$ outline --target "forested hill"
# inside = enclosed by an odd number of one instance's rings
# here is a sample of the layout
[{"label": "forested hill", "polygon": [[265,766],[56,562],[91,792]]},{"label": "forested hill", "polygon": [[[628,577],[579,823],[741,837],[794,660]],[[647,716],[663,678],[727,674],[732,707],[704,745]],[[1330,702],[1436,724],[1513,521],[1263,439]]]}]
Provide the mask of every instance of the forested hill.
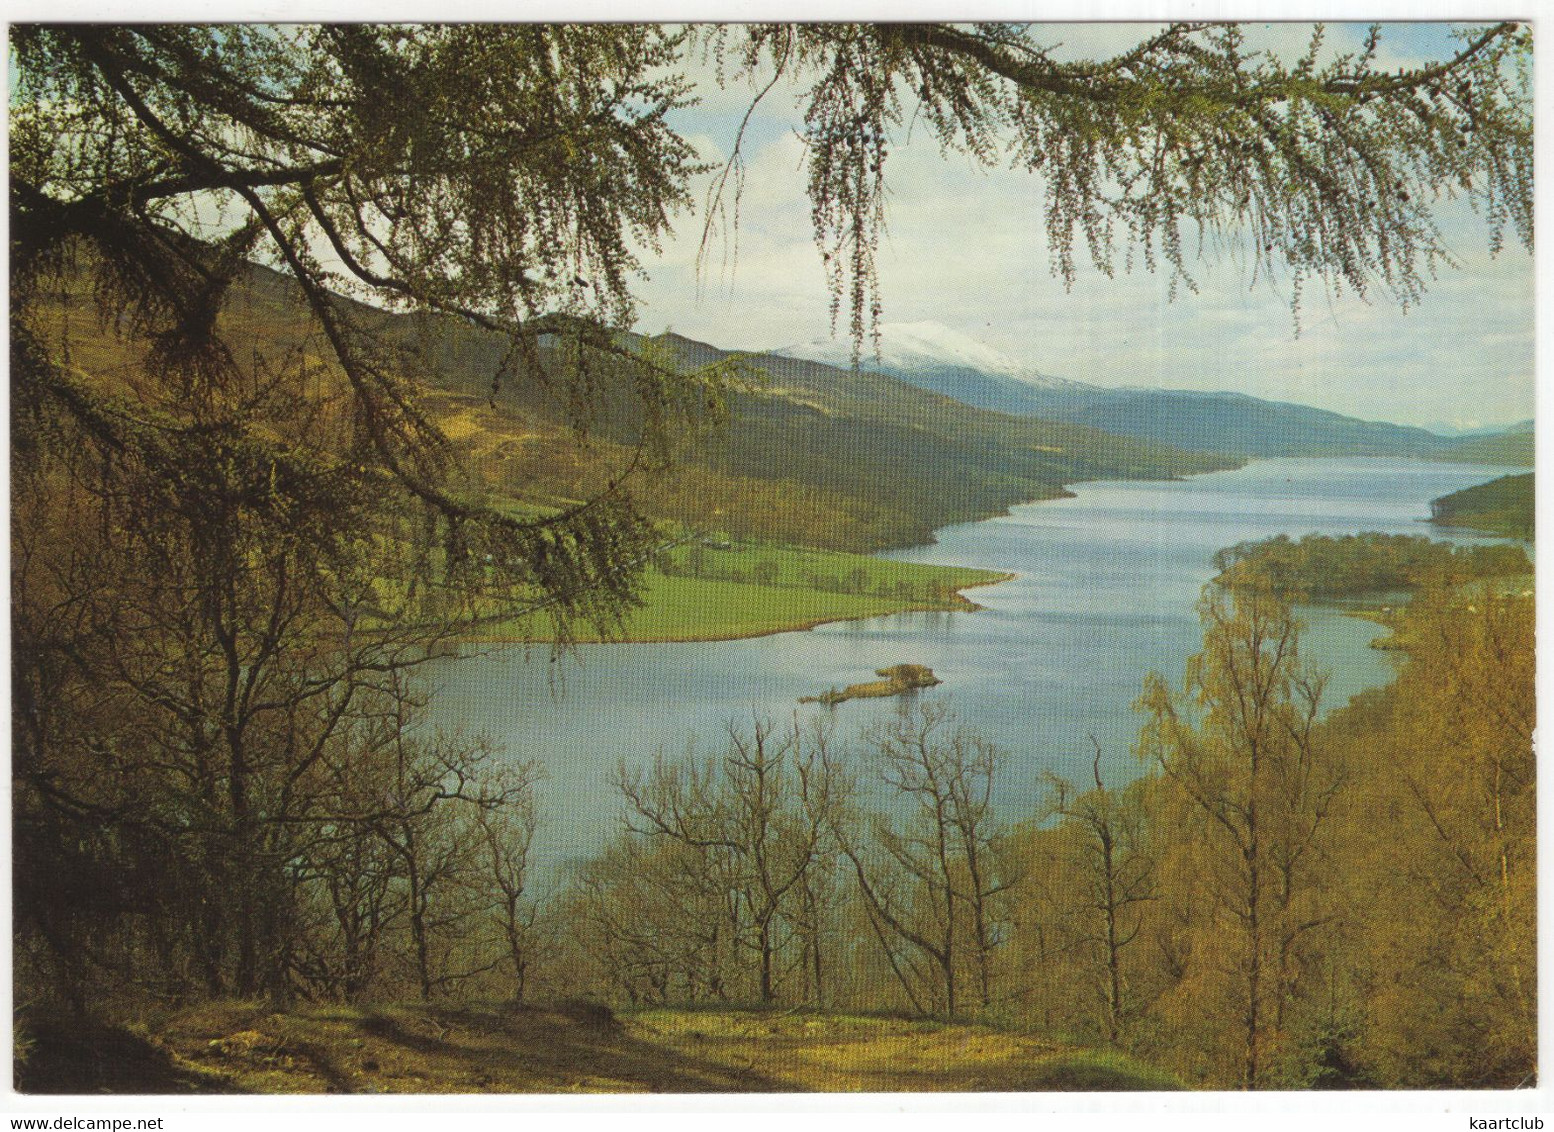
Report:
[{"label": "forested hill", "polygon": [[1355,418],[1305,405],[1272,401],[1234,392],[1086,387],[1075,384],[1051,388],[1037,387],[1013,379],[961,370],[902,374],[904,380],[1008,412],[1082,425],[1145,442],[1241,457],[1338,456],[1395,456],[1441,459],[1474,458],[1455,454],[1463,443],[1420,428]]},{"label": "forested hill", "polygon": [[[741,480],[785,481],[872,502],[905,518],[914,528],[908,538],[919,539],[935,526],[1000,513],[1014,502],[1062,495],[1064,483],[1104,478],[1162,478],[1235,466],[1241,461],[1112,435],[1093,428],[979,409],[884,374],[853,370],[772,354],[746,355],[745,362],[767,376],[765,388],[736,398],[731,426],[709,444],[702,458],[708,467]],[[702,365],[733,355],[676,335],[656,340],[673,349],[686,365]]]},{"label": "forested hill", "polygon": [[1453,440],[1447,450],[1438,457],[1462,462],[1532,467],[1534,463],[1535,441],[1533,422],[1529,420],[1514,425],[1501,432],[1463,437]]},{"label": "forested hill", "polygon": [[[824,548],[863,550],[928,542],[937,526],[998,515],[1017,502],[1062,496],[1065,483],[1106,478],[1166,478],[1237,466],[1241,460],[1112,435],[1090,427],[983,410],[885,374],[832,366],[768,353],[738,354],[672,333],[650,339],[628,334],[621,338],[637,348],[666,352],[685,370],[737,359],[750,378],[750,389],[732,394],[728,422],[681,455],[679,470],[645,488],[644,503],[653,514],[744,535],[755,535]],[[605,421],[591,458],[549,447],[549,463],[525,462],[524,451],[537,445],[497,442],[498,478],[513,485],[525,480],[541,500],[583,497],[598,478],[597,459],[609,460],[608,443],[630,438],[634,421]],[[461,327],[444,328],[427,338],[439,363],[423,376],[439,388],[480,397],[483,405],[497,360],[495,341]],[[499,408],[520,412],[529,423],[560,424],[535,382],[508,381],[496,402]],[[489,423],[494,437],[505,428],[498,419]]]},{"label": "forested hill", "polygon": [[1535,531],[1535,476],[1531,472],[1507,476],[1446,495],[1431,502],[1432,522],[1442,525],[1470,528],[1521,539],[1533,539]]},{"label": "forested hill", "polygon": [[[769,355],[745,357],[751,390],[732,394],[728,422],[678,451],[671,472],[631,480],[648,515],[701,527],[831,549],[864,550],[930,541],[935,527],[1001,513],[1016,502],[1060,496],[1066,483],[1097,478],[1162,478],[1233,466],[1239,461],[1111,436],[1090,428],[980,410],[891,377]],[[422,381],[424,408],[480,473],[481,489],[517,509],[546,509],[592,497],[633,462],[640,425],[604,377],[593,398],[593,424],[584,446],[569,433],[559,346],[542,345],[532,360],[505,358],[506,344],[462,321],[442,316],[407,316],[356,309],[376,325],[386,364]],[[274,359],[300,356],[321,373],[321,397],[339,388],[320,335],[285,276],[255,266],[222,315],[244,347]],[[76,368],[95,380],[113,383],[134,359],[99,320],[91,296],[73,292],[56,297],[61,323],[69,328]],[[735,356],[675,335],[649,340],[626,335],[633,347],[668,353],[687,369]]]}]

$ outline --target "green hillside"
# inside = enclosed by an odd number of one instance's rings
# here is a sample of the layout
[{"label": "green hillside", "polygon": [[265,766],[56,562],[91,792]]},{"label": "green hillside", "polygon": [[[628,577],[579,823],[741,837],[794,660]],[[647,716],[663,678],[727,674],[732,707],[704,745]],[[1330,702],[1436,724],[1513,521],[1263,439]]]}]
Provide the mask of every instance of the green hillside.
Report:
[{"label": "green hillside", "polygon": [[[747,389],[731,393],[727,423],[683,444],[668,472],[630,479],[640,505],[653,517],[729,535],[855,552],[927,542],[937,526],[999,514],[1017,502],[1061,496],[1067,483],[1100,478],[1165,478],[1237,465],[1237,460],[1116,437],[1091,428],[980,410],[882,374],[861,373],[773,355],[742,357]],[[622,375],[598,374],[585,407],[568,397],[561,349],[543,341],[530,358],[509,358],[505,341],[452,317],[399,315],[356,306],[356,313],[375,325],[382,356],[397,370],[420,379],[423,406],[479,475],[480,487],[506,506],[546,509],[593,497],[636,461],[643,423],[633,418]],[[320,335],[285,276],[255,266],[222,315],[237,340],[263,358],[303,357],[319,367],[321,396],[339,388]],[[136,358],[100,324],[91,296],[77,292],[56,298],[61,324],[69,326],[75,365],[96,381],[129,381]],[[668,355],[687,369],[741,357],[676,335],[652,340],[624,334],[626,345]],[[580,445],[570,427],[580,410],[587,413],[587,443]]]},{"label": "green hillside", "polygon": [[1535,489],[1534,474],[1529,472],[1507,476],[1443,496],[1433,501],[1431,521],[1441,525],[1469,528],[1520,539],[1533,539],[1535,530]]},{"label": "green hillside", "polygon": [[1273,401],[1232,392],[1115,388],[1069,383],[1044,386],[956,365],[886,370],[908,382],[986,409],[1085,425],[1111,434],[1192,451],[1210,451],[1239,457],[1376,456],[1498,461],[1518,451],[1517,442],[1491,438],[1472,438],[1494,444],[1451,440],[1421,428],[1360,419],[1300,404]]},{"label": "green hillside", "polygon": [[[1064,495],[1063,484],[1102,478],[1165,478],[1235,466],[1240,460],[1119,437],[1089,427],[978,409],[884,374],[847,370],[784,356],[760,354],[745,359],[769,377],[765,389],[736,398],[732,426],[709,445],[703,458],[707,465],[731,476],[760,480],[795,480],[847,497],[869,500],[897,520],[899,534],[891,542],[923,542],[934,527],[999,514],[1015,502]],[[671,343],[685,363],[701,365],[733,355],[677,337]]]},{"label": "green hillside", "polygon": [[[915,610],[972,611],[979,607],[958,590],[1008,580],[1012,575],[983,570],[912,563],[864,555],[755,544],[736,546],[716,540],[696,540],[661,551],[646,572],[642,607],[628,613],[619,638],[632,641],[680,641],[736,639],[812,627],[828,622],[859,619]],[[550,624],[541,617],[497,621],[483,626],[472,636],[487,641],[549,640]],[[576,639],[582,642],[602,640],[602,636],[584,629]]]},{"label": "green hillside", "polygon": [[[1111,436],[1088,428],[980,410],[889,377],[765,354],[743,359],[687,339],[622,336],[626,346],[689,372],[716,363],[735,364],[741,373],[723,417],[683,440],[666,465],[633,475],[645,430],[622,391],[630,372],[597,374],[584,402],[570,396],[563,344],[543,339],[528,356],[513,358],[498,337],[452,318],[400,315],[352,304],[355,317],[372,328],[376,352],[388,369],[417,378],[419,411],[435,421],[471,475],[464,489],[507,512],[538,517],[599,496],[623,478],[643,513],[659,522],[681,559],[694,546],[740,543],[755,557],[715,552],[707,573],[647,563],[640,606],[619,629],[626,640],[725,640],[913,609],[971,609],[957,589],[1002,579],[1000,575],[925,567],[910,578],[902,565],[856,556],[884,547],[929,543],[937,526],[999,514],[1015,503],[1064,495],[1066,483],[1097,478],[1161,478],[1231,466],[1234,461]],[[288,278],[254,266],[230,297],[220,317],[233,343],[265,365],[305,364],[313,373],[321,413],[340,403],[346,382]],[[90,295],[69,288],[51,298],[59,333],[69,336],[74,374],[132,402],[144,356],[112,333]],[[553,628],[542,618],[486,622],[476,635],[489,640],[548,640]],[[838,556],[798,570],[798,547]],[[781,576],[765,580],[755,570],[768,559]]]},{"label": "green hillside", "polygon": [[[978,409],[887,375],[857,371],[771,354],[738,354],[672,334],[653,339],[623,335],[636,348],[665,352],[687,369],[737,360],[749,378],[749,388],[731,394],[728,422],[682,453],[672,473],[640,488],[642,505],[658,517],[743,536],[853,552],[929,542],[936,527],[1000,514],[1014,503],[1063,496],[1065,484],[1101,478],[1169,478],[1239,465],[1241,460],[1111,435],[1093,428]],[[497,443],[487,464],[490,478],[532,498],[562,502],[587,496],[599,486],[598,471],[620,457],[635,436],[636,422],[606,406],[600,415],[591,459],[549,449],[542,460],[526,460],[524,451]],[[425,365],[422,377],[439,391],[488,401],[491,374],[501,362],[500,346],[492,337],[458,324],[405,321],[398,329]],[[504,383],[494,401],[495,411],[557,427],[561,406],[548,399],[547,385],[519,376]],[[542,350],[541,366],[555,365],[554,357]],[[503,424],[492,418],[486,428],[500,434]]]}]

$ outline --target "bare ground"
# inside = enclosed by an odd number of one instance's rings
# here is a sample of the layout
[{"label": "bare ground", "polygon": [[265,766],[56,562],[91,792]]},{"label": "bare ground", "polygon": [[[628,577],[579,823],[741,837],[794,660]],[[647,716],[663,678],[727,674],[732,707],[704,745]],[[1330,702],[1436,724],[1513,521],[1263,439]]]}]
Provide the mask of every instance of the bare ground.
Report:
[{"label": "bare ground", "polygon": [[152,1025],[128,1027],[34,1022],[25,1027],[32,1047],[17,1069],[17,1087],[32,1093],[676,1093],[810,1091],[1029,1091],[1148,1090],[1180,1087],[1165,1075],[1112,1054],[1063,1046],[1029,1035],[973,1024],[790,1012],[653,1010],[618,1018],[603,1007],[582,1003],[541,1006],[482,1005],[316,1006],[282,1014],[254,1004],[222,1003],[187,1009]]}]

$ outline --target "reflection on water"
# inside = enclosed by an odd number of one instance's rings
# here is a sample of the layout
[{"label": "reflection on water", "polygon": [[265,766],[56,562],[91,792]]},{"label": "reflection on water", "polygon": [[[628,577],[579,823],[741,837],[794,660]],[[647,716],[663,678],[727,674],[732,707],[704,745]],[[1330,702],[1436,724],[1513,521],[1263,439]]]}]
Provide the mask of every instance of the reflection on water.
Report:
[{"label": "reflection on water", "polygon": [[[1210,558],[1220,547],[1279,534],[1383,532],[1439,535],[1422,521],[1434,497],[1504,474],[1508,469],[1372,459],[1289,459],[1175,481],[1077,484],[1073,498],[1019,506],[1009,516],[943,529],[936,545],[895,553],[896,558],[1013,571],[1017,580],[971,591],[981,612],[904,614],[743,641],[702,643],[580,646],[575,655],[551,665],[544,649],[503,648],[441,668],[432,721],[443,728],[486,733],[516,759],[538,759],[548,770],[537,850],[552,861],[594,852],[620,821],[613,768],[650,761],[655,751],[714,753],[727,726],[758,713],[773,718],[830,719],[839,738],[851,738],[906,702],[864,699],[830,707],[797,704],[798,697],[871,678],[874,669],[902,662],[927,664],[945,683],[918,695],[951,705],[959,718],[1011,752],[999,803],[1011,820],[1033,813],[1043,769],[1076,778],[1089,775],[1091,734],[1104,747],[1103,772],[1115,783],[1138,771],[1132,748],[1140,723],[1131,706],[1152,668],[1177,683],[1202,638],[1194,606],[1211,573]],[[1307,609],[1303,651],[1330,672],[1328,706],[1391,678],[1390,654],[1369,648],[1380,627],[1330,610]]]}]

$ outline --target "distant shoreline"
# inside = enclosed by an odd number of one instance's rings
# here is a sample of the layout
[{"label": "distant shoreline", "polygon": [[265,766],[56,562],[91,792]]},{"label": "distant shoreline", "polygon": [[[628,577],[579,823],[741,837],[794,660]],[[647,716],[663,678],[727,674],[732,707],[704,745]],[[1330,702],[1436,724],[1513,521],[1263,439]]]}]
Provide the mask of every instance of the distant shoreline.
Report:
[{"label": "distant shoreline", "polygon": [[[914,600],[862,612],[799,616],[756,625],[717,627],[676,632],[649,632],[611,637],[587,631],[570,640],[574,644],[681,644],[756,639],[791,632],[806,632],[822,626],[915,612],[975,612],[983,607],[963,596],[966,590],[1014,581],[1019,574],[1002,571],[980,571],[990,576],[954,586],[953,591],[963,604],[947,605]],[[460,645],[479,646],[538,645],[557,644],[555,635],[505,632],[499,631],[474,633],[461,638]],[[1130,482],[1126,480],[1100,478],[1075,480],[1058,486],[1054,493],[1024,500],[998,513],[965,522],[977,523],[1013,513],[1014,507],[1074,498],[1079,494],[1073,488],[1090,484]],[[1217,473],[1239,471],[1252,464],[1288,459],[1325,459],[1329,457],[1243,456],[1235,467],[1162,476],[1139,477],[1139,482],[1182,482]],[[1389,462],[1404,461],[1433,464],[1460,462],[1427,456],[1369,457]],[[711,577],[693,581],[714,585],[723,580]],[[825,554],[829,552],[793,548],[801,553]],[[981,568],[946,566],[946,570]],[[937,538],[917,545],[932,546]],[[790,590],[795,587],[758,587]],[[1368,457],[1340,457],[1344,459],[1364,459]]]}]

